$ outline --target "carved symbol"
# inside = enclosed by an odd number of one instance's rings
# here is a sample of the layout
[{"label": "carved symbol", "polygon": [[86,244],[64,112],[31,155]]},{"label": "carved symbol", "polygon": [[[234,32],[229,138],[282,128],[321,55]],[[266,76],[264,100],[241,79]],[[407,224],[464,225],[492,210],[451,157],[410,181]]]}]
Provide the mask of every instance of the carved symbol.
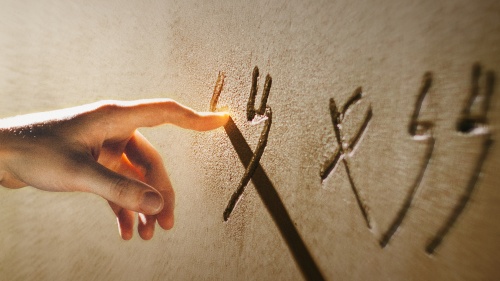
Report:
[{"label": "carved symbol", "polygon": [[[475,64],[472,70],[471,89],[471,93],[467,101],[457,124],[456,129],[459,133],[468,136],[479,135],[484,137],[483,147],[472,175],[468,182],[465,190],[456,206],[448,218],[433,238],[426,247],[426,253],[433,254],[436,248],[441,244],[443,239],[449,232],[465,208],[473,192],[480,177],[482,168],[488,154],[488,152],[493,143],[490,130],[487,124],[487,114],[491,97],[494,91],[495,75],[491,70],[486,73],[486,85],[484,93],[481,95],[479,91],[479,81],[481,74],[481,65]],[[475,106],[476,112],[473,111]]]},{"label": "carved symbol", "polygon": [[252,177],[259,163],[261,157],[267,144],[267,140],[270,128],[272,121],[272,112],[269,107],[267,112],[266,110],[266,115],[268,119],[265,122],[264,127],[258,142],[257,146],[249,164],[236,190],[231,197],[225,210],[223,216],[224,220],[227,221],[231,213],[234,209],[237,203],[240,199],[243,193],[245,188]]},{"label": "carved symbol", "polygon": [[422,180],[429,164],[434,149],[435,139],[433,136],[433,131],[434,123],[430,121],[419,120],[420,111],[423,103],[432,84],[432,73],[425,73],[423,79],[421,90],[416,102],[414,111],[410,121],[408,131],[414,140],[421,140],[425,141],[427,146],[425,156],[419,172],[407,195],[404,203],[401,207],[389,228],[382,237],[380,241],[380,245],[383,249],[388,244],[390,240],[402,223],[410,208],[417,190],[420,186]]},{"label": "carved symbol", "polygon": [[224,83],[225,75],[223,72],[219,72],[214,90],[214,92],[211,99],[210,104],[209,110],[212,112],[215,112],[217,108],[218,99],[219,99]]},{"label": "carved symbol", "polygon": [[[303,273],[306,277],[317,276],[322,277],[319,271],[287,213],[272,184],[260,165],[259,161],[265,148],[272,120],[272,113],[270,107],[265,107],[272,82],[271,77],[267,75],[260,107],[256,110],[254,106],[257,89],[258,68],[256,66],[252,75],[252,86],[247,107],[247,119],[255,123],[266,121],[256,149],[251,157],[245,154],[252,154],[251,150],[231,118],[225,127],[226,131],[237,151],[240,159],[247,168],[237,190],[232,196],[224,214],[224,220],[227,220],[254,173],[258,174],[257,178],[253,180],[258,192],[291,250]],[[482,168],[493,142],[487,119],[490,100],[494,90],[495,76],[491,70],[486,73],[486,86],[483,95],[479,91],[479,80],[481,76],[481,66],[477,64],[473,66],[471,92],[455,128],[461,135],[474,136],[484,136],[483,148],[465,190],[456,206],[446,221],[425,249],[427,253],[432,254],[452,228],[467,205],[481,175]],[[350,172],[348,158],[352,157],[362,138],[373,116],[372,110],[370,106],[360,127],[352,140],[346,142],[342,132],[342,122],[350,111],[350,107],[360,102],[363,96],[362,89],[358,88],[340,111],[332,97],[330,101],[330,111],[336,139],[339,149],[323,166],[319,174],[323,180],[337,168],[341,160],[343,162],[350,184],[368,228],[371,228],[371,221],[366,207],[354,182]],[[432,73],[426,73],[423,78],[422,86],[407,130],[414,140],[426,142],[426,150],[423,163],[417,176],[407,195],[404,203],[388,229],[380,240],[380,246],[385,247],[404,220],[409,210],[431,160],[436,140],[433,135],[434,122],[427,120],[420,120],[421,109],[432,84]],[[224,73],[219,73],[211,103],[210,109],[215,112],[217,103],[224,81]],[[244,142],[243,148],[238,149],[238,142]],[[271,189],[263,189],[264,185]]]},{"label": "carved symbol", "polygon": [[247,117],[248,121],[254,120],[255,123],[259,123],[264,120],[265,123],[258,142],[257,146],[249,164],[236,190],[231,197],[223,214],[224,221],[227,221],[231,213],[240,199],[247,185],[254,173],[258,165],[264,151],[264,149],[267,144],[268,136],[272,122],[272,109],[266,105],[272,82],[272,78],[269,74],[266,76],[266,80],[262,96],[260,107],[256,110],[254,107],[257,90],[257,82],[259,74],[259,71],[256,65],[253,71],[252,78],[252,85],[249,98],[247,105]]},{"label": "carved symbol", "polygon": [[357,188],[356,187],[349,168],[348,158],[352,157],[357,147],[364,135],[373,115],[371,105],[366,114],[363,122],[354,137],[350,142],[345,142],[345,139],[341,132],[342,130],[342,122],[349,112],[350,107],[360,102],[363,96],[362,89],[358,87],[354,92],[352,97],[347,101],[343,108],[339,111],[333,98],[330,99],[330,111],[335,134],[336,140],[339,147],[337,151],[322,167],[320,173],[322,180],[325,180],[331,172],[335,171],[341,160],[343,162],[351,187],[363,216],[368,227],[371,229],[371,222],[367,208],[364,203]]},{"label": "carved symbol", "polygon": [[[264,116],[259,116],[266,121],[258,146],[254,154],[251,149],[231,117],[224,128],[242,163],[246,168],[246,172],[239,186],[244,186],[249,182],[245,179],[252,180],[256,190],[290,250],[301,272],[306,280],[324,280],[324,278],[288,213],[274,186],[262,167],[259,163],[260,158],[267,141],[267,137],[271,123],[270,107],[268,113],[264,109]],[[258,71],[257,67],[253,71],[252,88],[247,110],[247,114],[253,111],[259,113],[261,109],[265,107],[271,84],[271,76],[267,76],[262,101],[259,111],[254,109],[254,103],[250,101],[255,99]],[[224,80],[224,73],[219,74],[212,98],[210,108],[212,111],[216,111],[217,102],[221,92]]]}]

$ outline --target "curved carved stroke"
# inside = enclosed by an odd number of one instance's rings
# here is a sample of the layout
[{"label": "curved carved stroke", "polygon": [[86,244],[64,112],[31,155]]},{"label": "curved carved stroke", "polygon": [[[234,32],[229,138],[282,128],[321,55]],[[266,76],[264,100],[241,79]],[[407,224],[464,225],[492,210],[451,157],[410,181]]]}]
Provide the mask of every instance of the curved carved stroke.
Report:
[{"label": "curved carved stroke", "polygon": [[[491,70],[486,73],[485,90],[483,94],[480,93],[479,82],[481,75],[481,67],[477,62],[473,67],[471,81],[471,93],[467,101],[457,124],[456,129],[459,133],[469,136],[481,135],[484,139],[481,153],[477,161],[473,172],[468,182],[465,190],[449,217],[428,244],[425,249],[428,254],[433,254],[437,248],[455,224],[467,205],[475,189],[480,178],[483,165],[485,163],[488,153],[494,142],[488,125],[487,116],[491,98],[494,91],[495,75]],[[472,109],[479,103],[479,113],[474,113]]]},{"label": "curved carved stroke", "polygon": [[425,140],[427,144],[425,156],[419,171],[407,195],[403,204],[400,208],[396,216],[387,230],[383,235],[379,243],[383,249],[389,242],[400,226],[411,208],[415,195],[421,184],[423,178],[431,159],[433,153],[435,142],[432,132],[434,125],[433,121],[427,121],[419,120],[419,117],[423,102],[427,96],[427,95],[432,84],[432,74],[429,73],[424,74],[422,86],[416,102],[414,111],[409,124],[408,132],[415,140]]}]

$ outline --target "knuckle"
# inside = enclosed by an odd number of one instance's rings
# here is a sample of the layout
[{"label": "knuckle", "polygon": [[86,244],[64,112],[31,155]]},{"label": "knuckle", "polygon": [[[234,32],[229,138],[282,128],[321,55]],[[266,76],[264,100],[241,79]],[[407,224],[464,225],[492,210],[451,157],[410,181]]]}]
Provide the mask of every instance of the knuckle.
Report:
[{"label": "knuckle", "polygon": [[164,105],[167,109],[172,110],[178,110],[181,106],[181,104],[176,101],[172,99],[165,99],[163,102]]},{"label": "knuckle", "polygon": [[118,199],[122,199],[127,197],[127,196],[130,192],[133,185],[132,180],[124,177],[119,177],[114,181],[112,182],[110,187],[113,193],[115,193],[115,194]]},{"label": "knuckle", "polygon": [[102,101],[95,110],[95,112],[105,115],[111,115],[116,113],[121,107],[121,106],[116,103],[118,102],[112,101]]},{"label": "knuckle", "polygon": [[197,113],[193,111],[189,111],[185,113],[185,119],[188,120],[189,124],[189,127],[195,130],[200,130],[203,128],[202,123],[203,120],[201,116]]}]

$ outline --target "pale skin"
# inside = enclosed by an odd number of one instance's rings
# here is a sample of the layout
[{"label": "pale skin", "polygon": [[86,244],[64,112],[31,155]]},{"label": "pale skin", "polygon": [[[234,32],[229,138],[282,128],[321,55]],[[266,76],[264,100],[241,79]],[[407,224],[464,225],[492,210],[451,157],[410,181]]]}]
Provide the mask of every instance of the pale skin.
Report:
[{"label": "pale skin", "polygon": [[0,184],[8,188],[18,188],[29,186],[48,191],[77,191],[94,193],[106,199],[117,218],[120,236],[127,241],[133,237],[135,213],[139,214],[137,229],[141,238],[148,240],[153,237],[156,222],[166,231],[174,226],[174,209],[175,201],[173,189],[159,152],[136,129],[142,127],[151,127],[169,123],[183,128],[200,131],[212,130],[224,125],[230,116],[226,113],[197,112],[170,99],[153,99],[134,101],[104,101],[68,109],[18,116],[0,120]]}]

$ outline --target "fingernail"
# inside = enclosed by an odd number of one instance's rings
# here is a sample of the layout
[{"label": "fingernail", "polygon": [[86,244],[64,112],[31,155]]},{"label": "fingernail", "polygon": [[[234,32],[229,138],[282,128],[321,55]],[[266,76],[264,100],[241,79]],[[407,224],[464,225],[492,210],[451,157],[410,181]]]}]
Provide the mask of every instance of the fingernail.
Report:
[{"label": "fingernail", "polygon": [[159,212],[160,211],[163,204],[163,200],[162,200],[161,196],[154,192],[149,191],[144,193],[141,201],[139,206],[142,211],[147,214],[155,214]]}]

